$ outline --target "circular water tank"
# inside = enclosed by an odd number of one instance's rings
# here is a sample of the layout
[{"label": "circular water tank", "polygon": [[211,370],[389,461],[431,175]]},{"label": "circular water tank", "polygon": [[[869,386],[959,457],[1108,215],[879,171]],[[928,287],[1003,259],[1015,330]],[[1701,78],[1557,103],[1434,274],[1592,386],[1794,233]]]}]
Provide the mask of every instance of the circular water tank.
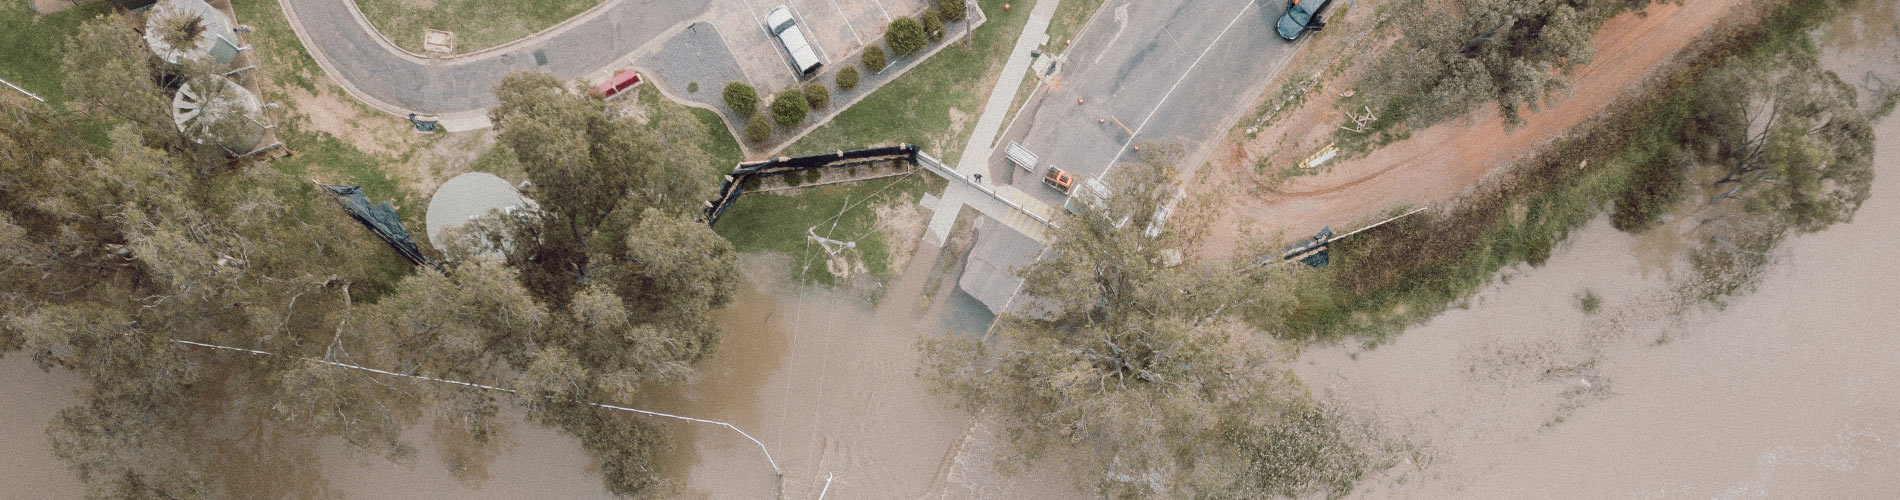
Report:
[{"label": "circular water tank", "polygon": [[229,65],[236,57],[240,44],[231,20],[203,0],[161,0],[147,12],[144,39],[150,49],[162,59],[173,64],[180,64],[188,61],[209,59],[216,62],[220,67]]},{"label": "circular water tank", "polygon": [[183,84],[175,93],[172,108],[172,117],[177,128],[197,143],[218,145],[232,152],[243,153],[254,150],[264,139],[265,130],[258,120],[261,109],[259,99],[246,89],[226,78],[214,76],[198,78]]},{"label": "circular water tank", "polygon": [[534,208],[533,202],[524,198],[509,182],[493,174],[474,172],[456,176],[438,187],[431,199],[425,217],[425,229],[431,241],[440,244],[441,235],[445,230],[459,226],[477,217],[485,215],[492,211],[511,213],[516,210]]}]

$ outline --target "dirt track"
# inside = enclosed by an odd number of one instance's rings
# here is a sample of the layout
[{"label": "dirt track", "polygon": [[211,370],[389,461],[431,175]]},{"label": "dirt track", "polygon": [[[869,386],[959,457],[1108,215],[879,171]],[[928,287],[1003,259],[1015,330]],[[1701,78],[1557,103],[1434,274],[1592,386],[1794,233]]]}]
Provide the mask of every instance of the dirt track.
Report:
[{"label": "dirt track", "polygon": [[1208,240],[1204,256],[1223,259],[1235,251],[1239,239],[1235,228],[1246,227],[1266,236],[1281,230],[1291,237],[1358,220],[1395,206],[1428,204],[1450,198],[1599,112],[1715,24],[1741,0],[1708,0],[1681,4],[1654,4],[1641,15],[1625,14],[1609,20],[1593,39],[1598,53],[1591,64],[1574,69],[1567,77],[1571,91],[1525,117],[1524,125],[1509,131],[1495,111],[1486,111],[1473,122],[1453,121],[1430,127],[1361,158],[1340,162],[1321,175],[1295,178],[1276,188],[1251,195],[1239,189],[1260,185],[1262,176],[1253,172],[1253,160],[1286,141],[1288,132],[1305,135],[1290,138],[1303,152],[1321,145],[1331,129],[1314,127],[1312,123],[1338,123],[1330,98],[1343,89],[1322,87],[1323,98],[1311,102],[1252,139],[1227,146],[1238,149],[1231,155],[1216,155],[1211,182],[1203,184],[1227,191],[1219,195],[1228,201],[1215,223],[1215,237]]}]

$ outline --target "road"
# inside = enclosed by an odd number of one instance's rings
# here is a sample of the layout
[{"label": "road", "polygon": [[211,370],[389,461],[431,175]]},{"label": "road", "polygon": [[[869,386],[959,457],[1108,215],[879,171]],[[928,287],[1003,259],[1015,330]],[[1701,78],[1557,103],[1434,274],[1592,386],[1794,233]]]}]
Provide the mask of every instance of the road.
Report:
[{"label": "road", "polygon": [[1267,80],[1287,62],[1298,45],[1279,39],[1271,25],[1283,10],[1279,2],[1258,0],[1191,0],[1145,1],[1121,0],[1106,3],[1065,54],[1058,74],[1021,112],[1021,116],[998,143],[1015,140],[1041,157],[1041,164],[1034,173],[1005,163],[999,154],[993,157],[991,173],[1052,204],[1061,203],[1061,193],[1039,186],[1044,167],[1055,166],[1089,177],[1106,175],[1114,162],[1139,154],[1124,148],[1132,143],[1154,141],[1181,144],[1191,157],[1216,141]]},{"label": "road", "polygon": [[357,16],[350,0],[281,0],[281,5],[298,29],[301,41],[322,66],[360,98],[383,110],[399,114],[409,112],[444,115],[478,113],[496,102],[491,88],[505,75],[516,70],[543,70],[568,79],[596,71],[707,11],[712,0],[614,0],[553,31],[498,47],[494,50],[446,59],[426,59],[396,49]]},{"label": "road", "polygon": [[[1041,185],[1042,172],[1053,165],[1088,177],[1106,176],[1116,162],[1133,157],[1132,145],[1152,141],[1176,144],[1185,148],[1183,167],[1194,167],[1267,83],[1288,62],[1298,44],[1283,41],[1273,32],[1272,24],[1283,11],[1277,0],[1123,0],[1106,2],[1070,46],[1057,72],[1025,105],[997,142],[1017,141],[1040,157],[1040,166],[1031,173],[1003,160],[1006,148],[994,148],[987,162],[990,181],[1003,183],[1051,207],[1062,205],[1064,195]],[[979,236],[969,256],[971,264],[959,281],[964,290],[997,313],[1015,308],[1021,280],[1012,272],[1029,264],[1039,255],[1041,237],[1018,238],[992,231],[993,236]],[[1006,72],[997,82],[1008,86],[1021,77]],[[940,212],[940,217],[953,218],[955,213]]]}]

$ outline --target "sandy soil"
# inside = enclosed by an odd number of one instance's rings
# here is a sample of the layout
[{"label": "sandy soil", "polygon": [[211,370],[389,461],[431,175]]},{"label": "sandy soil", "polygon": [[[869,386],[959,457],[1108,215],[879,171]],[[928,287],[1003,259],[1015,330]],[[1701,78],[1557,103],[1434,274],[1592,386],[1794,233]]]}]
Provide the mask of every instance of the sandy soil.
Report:
[{"label": "sandy soil", "polygon": [[[1309,152],[1332,130],[1311,125],[1338,122],[1329,97],[1314,100],[1250,140],[1236,136],[1244,144],[1217,147],[1226,154],[1213,154],[1214,181],[1202,184],[1218,191],[1216,195],[1231,202],[1222,211],[1203,255],[1220,259],[1232,254],[1240,243],[1235,228],[1246,227],[1256,234],[1306,234],[1328,225],[1339,226],[1399,205],[1423,205],[1447,199],[1594,115],[1717,22],[1742,0],[1704,0],[1679,4],[1657,3],[1641,14],[1624,14],[1607,22],[1593,39],[1598,53],[1591,64],[1575,69],[1568,78],[1572,90],[1526,118],[1524,125],[1508,131],[1495,111],[1487,111],[1470,123],[1449,122],[1418,131],[1410,138],[1384,147],[1363,158],[1338,162],[1322,174],[1292,179],[1275,189],[1260,190],[1263,180],[1254,171],[1254,160],[1291,144],[1299,151],[1294,158]],[[1341,88],[1323,87],[1322,96],[1336,95]]]},{"label": "sandy soil", "polygon": [[[1664,298],[1684,264],[1673,257],[1681,242],[1662,243],[1685,229],[1671,226],[1634,236],[1617,233],[1601,219],[1577,234],[1542,268],[1508,272],[1505,280],[1472,297],[1469,309],[1451,311],[1377,349],[1339,345],[1310,351],[1301,357],[1298,373],[1316,392],[1385,422],[1422,448],[1416,460],[1367,480],[1351,498],[1539,498],[1726,499],[1759,498],[1850,499],[1891,498],[1900,483],[1900,379],[1900,337],[1891,333],[1900,311],[1868,305],[1891,302],[1900,271],[1887,250],[1900,243],[1892,228],[1900,207],[1900,118],[1878,123],[1873,196],[1849,224],[1789,240],[1757,292],[1736,299],[1727,310],[1675,314]],[[1861,81],[1865,72],[1900,81],[1900,38],[1839,36],[1840,29],[1863,32],[1900,26],[1890,5],[1870,7],[1825,31],[1824,63],[1848,81]],[[1584,313],[1577,298],[1588,289],[1604,298],[1601,312]]]}]

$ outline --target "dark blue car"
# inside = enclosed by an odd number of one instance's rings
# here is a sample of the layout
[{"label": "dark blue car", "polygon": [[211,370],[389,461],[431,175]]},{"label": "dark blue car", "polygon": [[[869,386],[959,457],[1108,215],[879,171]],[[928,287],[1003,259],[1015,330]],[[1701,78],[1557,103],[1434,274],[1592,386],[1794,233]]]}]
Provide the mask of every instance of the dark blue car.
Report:
[{"label": "dark blue car", "polygon": [[1320,12],[1329,4],[1330,0],[1292,0],[1285,13],[1281,16],[1276,24],[1276,29],[1279,35],[1285,39],[1291,41],[1296,39],[1306,31],[1321,29],[1324,25],[1319,16]]}]

